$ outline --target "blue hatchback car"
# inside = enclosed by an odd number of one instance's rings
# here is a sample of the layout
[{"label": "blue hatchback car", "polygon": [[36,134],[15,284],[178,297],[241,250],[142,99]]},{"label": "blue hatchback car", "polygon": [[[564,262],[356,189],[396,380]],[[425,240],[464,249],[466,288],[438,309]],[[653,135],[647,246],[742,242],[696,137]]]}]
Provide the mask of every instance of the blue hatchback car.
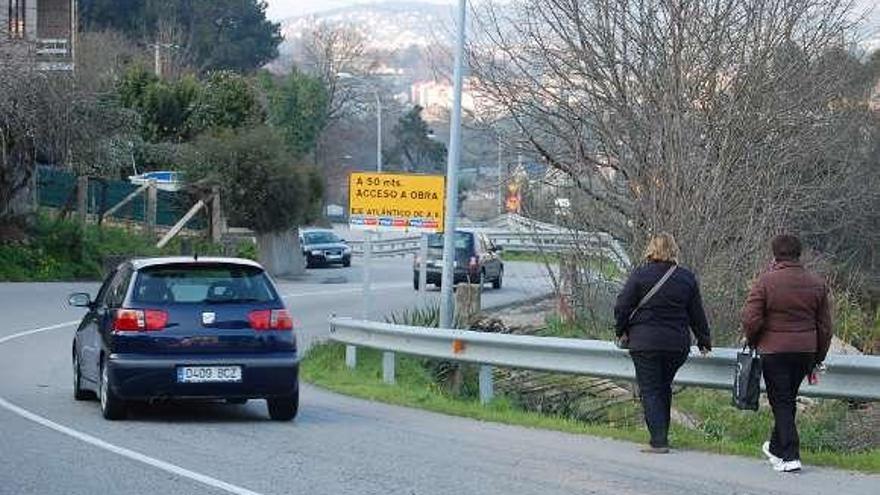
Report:
[{"label": "blue hatchback car", "polygon": [[243,403],[250,399],[266,399],[270,418],[287,422],[296,416],[299,402],[298,359],[292,319],[273,283],[260,265],[249,259],[174,257],[131,260],[121,264],[107,276],[94,300],[86,293],[71,294],[70,305],[89,308],[75,334],[72,350],[74,398],[80,401],[98,396],[103,416],[108,419],[125,418],[128,403],[132,401],[150,402],[174,399],[222,399],[232,403]]}]

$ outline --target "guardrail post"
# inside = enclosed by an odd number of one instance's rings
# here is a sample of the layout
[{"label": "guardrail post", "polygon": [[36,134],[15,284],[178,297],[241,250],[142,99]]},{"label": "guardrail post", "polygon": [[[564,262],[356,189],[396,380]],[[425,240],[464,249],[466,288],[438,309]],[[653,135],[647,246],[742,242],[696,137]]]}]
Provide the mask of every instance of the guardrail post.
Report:
[{"label": "guardrail post", "polygon": [[354,369],[356,367],[357,357],[357,350],[356,346],[352,345],[346,345],[345,354],[345,362],[346,366],[350,369]]},{"label": "guardrail post", "polygon": [[383,379],[384,383],[389,384],[394,384],[396,380],[395,365],[395,353],[385,351],[387,352],[383,352]]},{"label": "guardrail post", "polygon": [[479,392],[481,404],[488,404],[493,398],[494,394],[493,371],[493,367],[490,365],[480,365],[479,374]]}]

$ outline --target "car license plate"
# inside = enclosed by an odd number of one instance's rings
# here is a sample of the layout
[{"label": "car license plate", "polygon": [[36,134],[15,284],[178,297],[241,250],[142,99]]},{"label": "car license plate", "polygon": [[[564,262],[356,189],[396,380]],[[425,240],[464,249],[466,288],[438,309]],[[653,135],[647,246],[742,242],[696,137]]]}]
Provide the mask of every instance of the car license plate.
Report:
[{"label": "car license plate", "polygon": [[339,254],[327,254],[326,257],[328,259],[339,259],[343,256]]},{"label": "car license plate", "polygon": [[209,383],[238,382],[242,382],[242,371],[240,366],[186,366],[177,368],[177,379],[178,383]]}]

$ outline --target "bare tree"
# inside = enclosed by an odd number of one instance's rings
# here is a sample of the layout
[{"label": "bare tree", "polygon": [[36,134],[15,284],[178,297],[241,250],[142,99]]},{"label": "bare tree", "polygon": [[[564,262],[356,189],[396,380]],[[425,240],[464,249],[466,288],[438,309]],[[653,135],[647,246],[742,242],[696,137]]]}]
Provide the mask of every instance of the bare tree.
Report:
[{"label": "bare tree", "polygon": [[582,194],[587,213],[576,216],[577,228],[607,231],[628,244],[635,255],[651,232],[672,231],[682,241],[686,261],[702,275],[716,320],[730,323],[751,276],[766,263],[766,239],[780,230],[794,230],[808,237],[827,239],[858,226],[863,208],[879,206],[877,193],[863,185],[877,183],[877,171],[865,163],[871,152],[866,88],[854,86],[846,50],[850,43],[852,2],[845,0],[547,0],[516,0],[510,5],[481,8],[469,57],[480,90],[511,116],[533,150],[551,166],[564,173]]},{"label": "bare tree", "polygon": [[304,60],[303,69],[321,78],[327,89],[329,97],[327,112],[328,123],[340,118],[351,104],[360,98],[357,86],[340,78],[340,74],[348,74],[354,76],[365,75],[375,69],[376,62],[367,49],[366,38],[360,30],[352,26],[333,24],[325,21],[316,23],[306,33],[303,40]]},{"label": "bare tree", "polygon": [[127,67],[133,64],[148,66],[153,62],[143,47],[139,47],[123,34],[118,32],[108,30],[99,32],[83,32],[78,35],[76,49],[76,68],[75,75],[78,87],[91,92],[103,92],[112,91],[116,82],[124,72]]}]

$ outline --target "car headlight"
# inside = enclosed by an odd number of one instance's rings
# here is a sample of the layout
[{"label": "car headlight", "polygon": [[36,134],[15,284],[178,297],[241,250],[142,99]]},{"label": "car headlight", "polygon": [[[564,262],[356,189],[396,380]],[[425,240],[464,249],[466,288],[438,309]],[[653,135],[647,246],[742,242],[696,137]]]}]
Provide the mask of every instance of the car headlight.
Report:
[{"label": "car headlight", "polygon": [[322,254],[323,253],[319,250],[312,250],[311,253],[314,256],[318,256]]}]

